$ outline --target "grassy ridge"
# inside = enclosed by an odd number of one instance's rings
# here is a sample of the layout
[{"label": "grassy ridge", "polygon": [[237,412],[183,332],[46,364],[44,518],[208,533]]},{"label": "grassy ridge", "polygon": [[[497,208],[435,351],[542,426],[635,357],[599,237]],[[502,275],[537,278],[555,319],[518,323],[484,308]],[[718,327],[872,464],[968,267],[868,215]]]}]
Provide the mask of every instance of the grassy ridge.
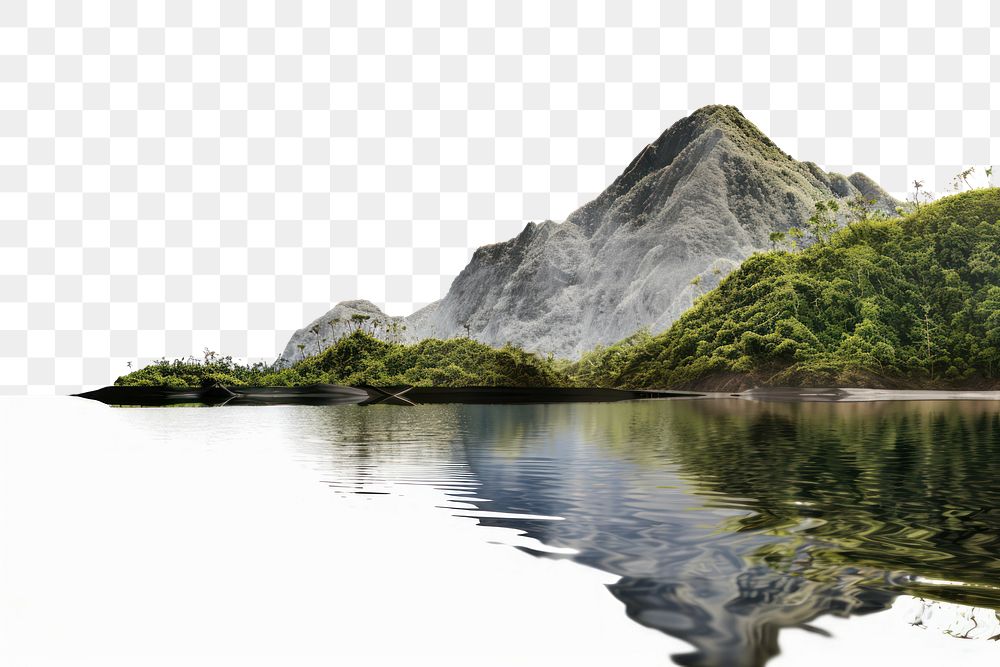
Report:
[{"label": "grassy ridge", "polygon": [[736,388],[757,384],[869,386],[873,387],[996,386],[1000,369],[1000,189],[988,188],[946,197],[902,218],[858,221],[800,253],[772,252],[752,255],[717,288],[704,296],[667,331],[657,336],[640,335],[586,355],[573,369],[579,381],[603,386]]},{"label": "grassy ridge", "polygon": [[276,370],[264,364],[248,366],[236,364],[227,359],[202,363],[194,360],[160,361],[118,378],[115,384],[129,386],[164,386],[178,388],[207,386],[217,382],[229,386],[289,386],[323,383],[348,385],[483,386],[564,386],[572,383],[557,361],[542,358],[511,346],[497,349],[467,338],[456,338],[445,340],[430,339],[411,345],[382,341],[363,331],[357,331],[340,339],[321,354],[307,358],[286,369]]}]

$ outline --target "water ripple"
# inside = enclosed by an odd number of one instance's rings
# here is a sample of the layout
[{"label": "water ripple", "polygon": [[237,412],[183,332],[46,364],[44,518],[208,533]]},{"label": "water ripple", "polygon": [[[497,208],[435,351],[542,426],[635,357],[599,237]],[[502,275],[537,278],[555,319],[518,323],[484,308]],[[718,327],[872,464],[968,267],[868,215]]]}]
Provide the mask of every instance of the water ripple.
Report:
[{"label": "water ripple", "polygon": [[431,486],[457,499],[440,508],[486,525],[511,528],[546,545],[546,549],[621,577],[610,589],[633,620],[688,641],[695,650],[673,658],[681,665],[762,665],[779,652],[778,636],[783,628],[804,627],[822,614],[853,615],[883,610],[901,593],[993,609],[1000,608],[1000,468],[1000,412],[992,403],[938,403],[770,404],[722,399],[718,401],[650,401],[613,404],[383,407],[371,410],[340,406],[316,412],[306,447],[331,459],[337,474],[328,484],[350,493],[401,492],[408,486]]}]

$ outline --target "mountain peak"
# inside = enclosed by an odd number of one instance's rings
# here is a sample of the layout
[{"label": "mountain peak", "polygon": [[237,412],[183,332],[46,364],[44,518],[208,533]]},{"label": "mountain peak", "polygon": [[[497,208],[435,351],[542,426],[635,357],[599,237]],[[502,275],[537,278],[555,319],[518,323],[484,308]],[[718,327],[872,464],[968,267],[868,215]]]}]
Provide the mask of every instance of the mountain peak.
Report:
[{"label": "mountain peak", "polygon": [[733,123],[752,124],[744,115],[738,107],[734,105],[712,104],[698,108],[689,114],[688,118],[710,119],[716,122],[725,123]]},{"label": "mountain peak", "polygon": [[741,156],[752,162],[776,165],[797,164],[792,157],[782,150],[734,105],[707,105],[676,121],[652,142],[646,145],[609,187],[596,198],[570,215],[568,220],[591,232],[601,225],[611,207],[647,177],[673,169],[677,177],[694,169],[697,163],[706,157],[721,143],[724,152]]},{"label": "mountain peak", "polygon": [[767,159],[788,160],[793,159],[783,151],[734,105],[708,105],[701,108],[675,122],[641,152],[625,171],[628,172],[641,165],[640,171],[647,172],[652,169],[659,169],[669,165],[686,148],[708,133],[720,132],[738,150]]},{"label": "mountain peak", "polygon": [[[406,318],[406,339],[468,335],[497,346],[510,341],[529,349],[573,357],[597,344],[610,344],[645,326],[660,332],[690,306],[698,294],[711,288],[734,266],[755,251],[770,247],[770,233],[785,231],[812,215],[816,201],[862,195],[884,210],[894,211],[896,202],[866,176],[828,173],[815,164],[797,161],[783,151],[733,105],[709,105],[680,119],[644,148],[614,182],[596,198],[573,212],[564,223],[529,223],[516,238],[480,248],[454,282],[445,298]],[[316,339],[338,335],[322,320],[297,333],[282,358],[291,362],[317,347]]]},{"label": "mountain peak", "polygon": [[670,126],[652,145],[670,145],[682,149],[702,135],[715,130],[721,131],[738,149],[769,159],[793,159],[782,150],[734,105],[709,105],[700,108]]}]

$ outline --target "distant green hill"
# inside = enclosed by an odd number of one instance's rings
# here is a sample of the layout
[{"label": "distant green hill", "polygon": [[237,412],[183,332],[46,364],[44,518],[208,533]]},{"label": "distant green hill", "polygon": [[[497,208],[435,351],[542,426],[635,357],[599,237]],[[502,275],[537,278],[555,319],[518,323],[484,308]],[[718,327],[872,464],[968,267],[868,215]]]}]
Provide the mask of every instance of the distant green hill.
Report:
[{"label": "distant green hill", "polygon": [[716,288],[699,299],[668,331],[656,336],[641,333],[612,346],[589,353],[572,370],[582,384],[629,387],[666,387],[735,390],[758,384],[815,386],[826,385],[884,387],[1000,387],[1000,189],[991,187],[946,197],[898,219],[856,221],[827,240],[797,253],[781,251],[754,254]]},{"label": "distant green hill", "polygon": [[487,386],[563,386],[572,383],[556,362],[507,345],[498,349],[467,338],[428,339],[412,345],[382,341],[363,331],[355,331],[339,340],[323,352],[279,371],[262,364],[248,366],[235,364],[227,359],[204,362],[193,360],[160,361],[118,378],[115,385],[136,386],[198,387],[219,383],[229,386],[289,386],[325,383],[346,385]]}]

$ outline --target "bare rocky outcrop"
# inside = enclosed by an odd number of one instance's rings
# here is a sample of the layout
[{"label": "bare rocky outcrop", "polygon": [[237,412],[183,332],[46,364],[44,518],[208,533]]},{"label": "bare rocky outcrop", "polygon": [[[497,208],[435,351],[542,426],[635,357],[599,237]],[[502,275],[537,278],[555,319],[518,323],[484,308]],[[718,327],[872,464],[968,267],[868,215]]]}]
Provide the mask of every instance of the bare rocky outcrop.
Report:
[{"label": "bare rocky outcrop", "polygon": [[[605,191],[561,222],[529,223],[515,239],[479,248],[444,298],[405,318],[407,340],[470,334],[476,339],[496,346],[510,342],[529,350],[573,358],[596,345],[613,343],[645,326],[656,332],[664,329],[752,252],[770,247],[769,233],[784,231],[809,217],[817,200],[863,196],[885,210],[895,210],[896,202],[864,174],[843,175],[825,172],[813,163],[796,161],[781,150],[733,106],[707,106],[676,123],[640,153]],[[308,350],[317,348],[307,328],[293,336]]]},{"label": "bare rocky outcrop", "polygon": [[306,357],[317,354],[343,336],[348,334],[361,325],[359,321],[351,318],[357,315],[369,318],[363,322],[367,330],[384,339],[400,339],[404,332],[402,328],[405,324],[403,318],[389,316],[384,313],[374,304],[366,300],[353,300],[339,303],[332,309],[294,333],[275,363],[277,368],[285,368]]}]

